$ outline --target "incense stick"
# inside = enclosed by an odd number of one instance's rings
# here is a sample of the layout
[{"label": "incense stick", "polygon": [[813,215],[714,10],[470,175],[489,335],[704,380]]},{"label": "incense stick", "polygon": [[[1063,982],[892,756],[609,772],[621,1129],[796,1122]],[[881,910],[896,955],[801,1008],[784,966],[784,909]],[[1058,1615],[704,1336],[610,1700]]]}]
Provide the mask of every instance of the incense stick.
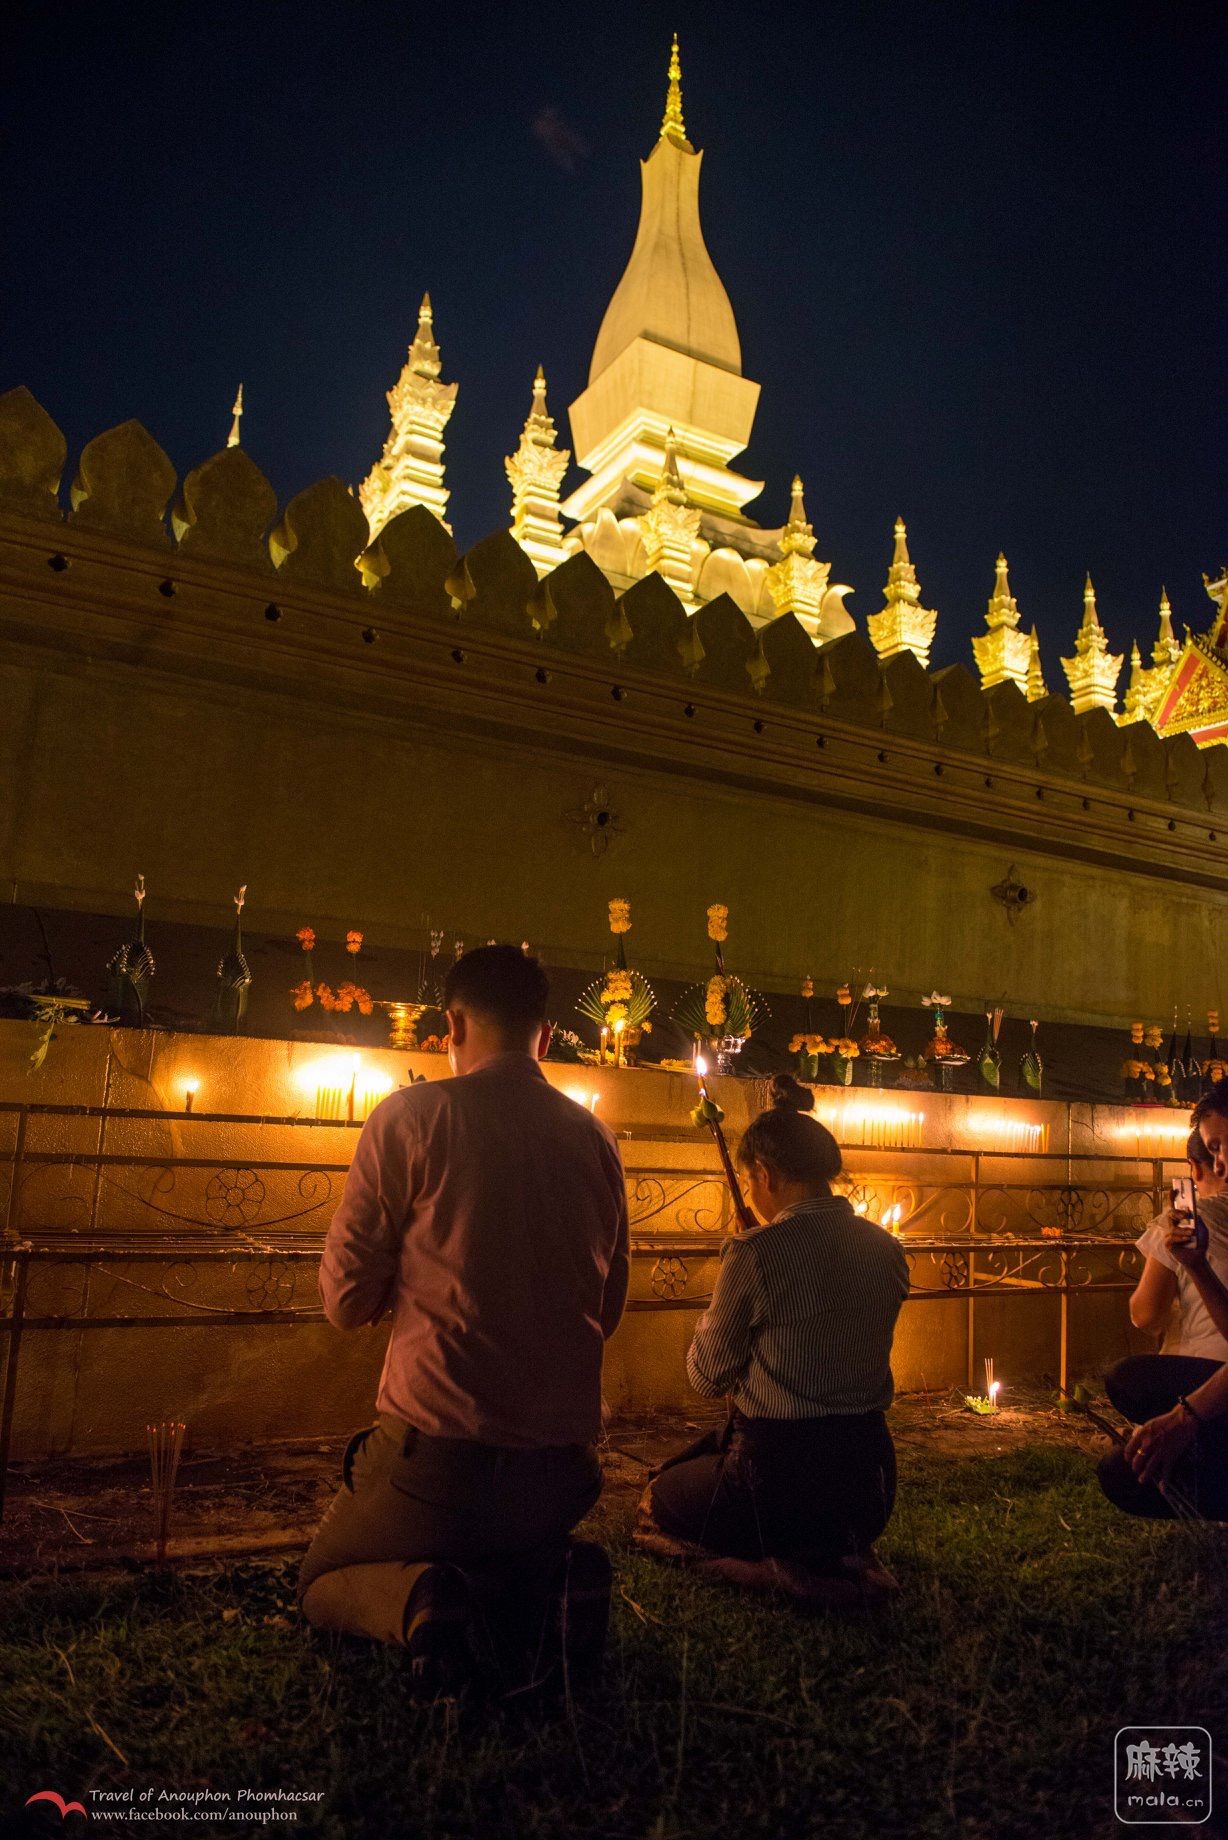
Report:
[{"label": "incense stick", "polygon": [[165,1561],[174,1489],[186,1425],[179,1421],[163,1421],[147,1425],[151,1465],[152,1499],[157,1556],[159,1562]]}]

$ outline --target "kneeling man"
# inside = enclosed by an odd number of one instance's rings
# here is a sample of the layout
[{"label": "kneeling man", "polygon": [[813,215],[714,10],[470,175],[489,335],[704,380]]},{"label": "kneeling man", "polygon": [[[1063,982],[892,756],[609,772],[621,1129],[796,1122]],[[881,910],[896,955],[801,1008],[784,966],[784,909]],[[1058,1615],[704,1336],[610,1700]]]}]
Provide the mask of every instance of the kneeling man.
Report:
[{"label": "kneeling man", "polygon": [[299,1581],[300,1607],[311,1622],[408,1646],[414,1692],[426,1698],[457,1683],[465,1672],[471,1591],[481,1600],[509,1587],[544,1607],[566,1605],[566,1658],[582,1676],[599,1662],[608,1617],[610,1568],[602,1547],[566,1537],[600,1496],[601,1375],[604,1343],[622,1318],[629,1278],[628,1215],[619,1149],[607,1126],[549,1084],[538,1062],[549,1042],[547,979],[538,962],[511,945],[467,952],[453,967],[444,986],[453,1078],[415,1084],[382,1100],[365,1123],[326,1242],[319,1286],[329,1320],[343,1330],[375,1323],[391,1310],[391,1331],[377,1397],[378,1421],[349,1440],[342,1485],[305,1557]]}]

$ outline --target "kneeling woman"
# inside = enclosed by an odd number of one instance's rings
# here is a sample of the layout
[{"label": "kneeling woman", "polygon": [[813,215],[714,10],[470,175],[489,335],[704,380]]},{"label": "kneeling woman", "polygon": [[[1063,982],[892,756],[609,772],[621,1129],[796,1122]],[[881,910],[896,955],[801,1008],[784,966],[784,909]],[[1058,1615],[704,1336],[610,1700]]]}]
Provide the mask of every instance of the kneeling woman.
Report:
[{"label": "kneeling woman", "polygon": [[889,1233],[855,1214],[848,1200],[831,1192],[842,1165],[837,1140],[809,1113],[814,1097],[788,1074],[772,1081],[772,1105],[747,1128],[736,1154],[750,1203],[763,1223],[725,1242],[712,1301],[697,1326],[686,1363],[691,1384],[704,1396],[732,1395],[728,1423],[660,1466],[641,1502],[640,1527],[738,1560],[794,1559],[820,1571],[838,1572],[844,1559],[866,1553],[889,1521],[895,1497],[895,1453],[884,1413],[894,1397],[890,1358],[894,1326],[910,1284],[903,1250]]}]

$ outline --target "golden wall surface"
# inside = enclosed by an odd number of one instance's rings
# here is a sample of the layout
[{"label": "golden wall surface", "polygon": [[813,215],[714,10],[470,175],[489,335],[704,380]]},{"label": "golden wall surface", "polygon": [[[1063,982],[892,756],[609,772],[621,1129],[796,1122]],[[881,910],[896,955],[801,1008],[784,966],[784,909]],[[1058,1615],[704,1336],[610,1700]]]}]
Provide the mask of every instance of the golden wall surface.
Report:
[{"label": "golden wall surface", "polygon": [[[65,439],[25,391],[0,398],[0,878],[13,903],[126,915],[134,874],[144,873],[160,918],[216,923],[243,882],[251,931],[291,934],[307,914],[323,927],[361,926],[372,945],[419,947],[424,913],[455,915],[469,937],[526,938],[554,966],[600,969],[607,899],[633,901],[637,963],[648,976],[691,979],[705,969],[704,908],[716,899],[731,906],[731,963],[764,992],[795,991],[803,971],[833,986],[855,965],[877,967],[902,1001],[940,987],[963,1012],[1003,1001],[1014,1016],[1110,1024],[1227,1004],[1219,945],[1227,898],[1228,754],[1093,710],[1078,717],[1059,695],[1029,703],[1013,683],[983,692],[962,665],[926,673],[910,652],[883,664],[860,632],[816,647],[791,614],[755,627],[725,595],[690,614],[656,574],[618,596],[587,556],[575,556],[541,580],[508,532],[496,533],[459,558],[445,528],[419,505],[395,517],[372,543],[359,507],[337,480],[319,482],[278,512],[270,486],[240,447],[210,458],[177,485],[170,461],[135,422],[95,438],[80,456],[68,517],[59,495]],[[994,895],[1013,868],[1033,899],[1013,917]]]},{"label": "golden wall surface", "polygon": [[[429,1078],[448,1076],[443,1056],[331,1050],[320,1045],[63,1026],[39,1072],[27,1070],[35,1026],[0,1022],[0,1199],[8,1248],[28,1243],[56,1256],[29,1265],[13,1407],[13,1455],[140,1448],[150,1418],[182,1416],[197,1447],[334,1434],[370,1416],[386,1330],[340,1333],[319,1319],[315,1279],[319,1250],[355,1142],[355,1125],[316,1122],[317,1090],[351,1074],[358,1092],[404,1083],[411,1068]],[[1179,1153],[1184,1117],[1120,1108],[819,1088],[816,1108],[843,1141],[850,1197],[874,1218],[898,1204],[915,1287],[897,1329],[893,1369],[901,1389],[963,1387],[990,1354],[1004,1383],[1058,1373],[1066,1313],[1066,1369],[1074,1376],[1140,1346],[1127,1324],[1124,1292],[1138,1267],[1128,1244],[1153,1213],[1165,1163]],[[618,1135],[627,1174],[634,1251],[630,1306],[606,1353],[605,1393],[616,1409],[692,1402],[684,1361],[693,1325],[711,1290],[730,1212],[711,1141],[688,1123],[695,1085],[684,1075],[546,1064],[547,1078],[596,1110]],[[713,1081],[735,1139],[762,1099],[756,1081]],[[978,1271],[973,1321],[959,1261],[971,1254]],[[5,1317],[12,1328],[16,1263],[7,1263]]]}]

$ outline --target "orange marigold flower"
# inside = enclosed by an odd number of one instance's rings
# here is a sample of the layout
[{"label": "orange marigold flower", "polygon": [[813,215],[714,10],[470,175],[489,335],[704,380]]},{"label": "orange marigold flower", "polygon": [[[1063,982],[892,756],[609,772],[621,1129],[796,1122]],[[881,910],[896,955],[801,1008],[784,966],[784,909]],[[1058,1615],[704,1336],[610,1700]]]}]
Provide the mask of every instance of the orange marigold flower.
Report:
[{"label": "orange marigold flower", "polygon": [[1132,1022],[1130,1030],[1130,1034],[1131,1042],[1136,1045],[1140,1045],[1143,1043],[1144,1031],[1144,1026],[1142,1022]]},{"label": "orange marigold flower", "polygon": [[355,955],[361,950],[363,940],[363,932],[355,930],[349,930],[346,935],[346,952]]},{"label": "orange marigold flower", "polygon": [[306,979],[292,988],[290,993],[292,997],[294,1008],[298,1011],[304,1010],[312,1005],[314,998],[310,980]]},{"label": "orange marigold flower", "polygon": [[331,988],[324,982],[317,985],[315,994],[322,1007],[329,1012],[335,1011],[339,1008],[338,1000]]},{"label": "orange marigold flower", "polygon": [[316,942],[316,935],[312,928],[305,926],[297,930],[296,937],[305,953],[313,952]]}]

